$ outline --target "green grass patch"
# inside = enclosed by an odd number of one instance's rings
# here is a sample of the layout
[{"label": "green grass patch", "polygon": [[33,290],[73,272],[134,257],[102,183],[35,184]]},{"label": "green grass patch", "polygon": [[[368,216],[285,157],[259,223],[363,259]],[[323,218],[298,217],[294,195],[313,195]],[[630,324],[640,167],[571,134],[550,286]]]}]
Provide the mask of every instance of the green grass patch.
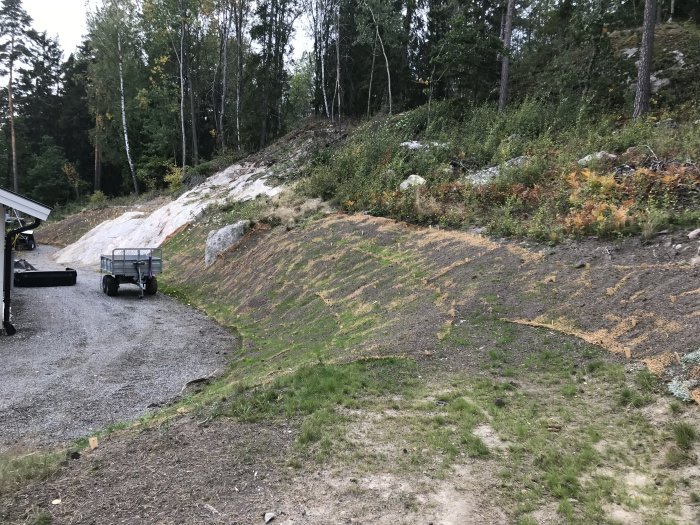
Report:
[{"label": "green grass patch", "polygon": [[411,385],[415,384],[416,366],[413,361],[397,358],[363,360],[341,365],[331,365],[321,364],[303,367],[293,374],[279,377],[270,386],[251,388],[241,388],[227,400],[225,407],[220,407],[221,414],[249,421],[256,421],[261,419],[283,415],[289,417],[308,415],[337,406],[354,407],[359,406],[367,398],[405,392]]},{"label": "green grass patch", "polygon": [[19,456],[3,454],[0,454],[0,495],[10,494],[19,487],[25,485],[31,481],[38,481],[45,480],[59,468],[65,456],[59,453],[41,453],[37,452]]}]

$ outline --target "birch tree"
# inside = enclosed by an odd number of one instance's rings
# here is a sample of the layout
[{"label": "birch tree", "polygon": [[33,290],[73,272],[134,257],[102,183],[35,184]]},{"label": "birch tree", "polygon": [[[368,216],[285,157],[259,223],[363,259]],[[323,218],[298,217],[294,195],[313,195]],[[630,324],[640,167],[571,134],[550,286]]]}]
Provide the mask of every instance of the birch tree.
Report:
[{"label": "birch tree", "polygon": [[233,17],[235,33],[236,47],[236,95],[235,104],[236,126],[236,147],[239,152],[242,148],[241,133],[241,119],[243,88],[243,71],[244,65],[243,61],[244,41],[244,32],[250,10],[250,0],[233,0]]},{"label": "birch tree", "polygon": [[[95,56],[95,60],[91,66],[93,82],[98,84],[97,90],[98,96],[110,97],[111,71],[116,70],[117,95],[118,101],[116,108],[120,115],[121,131],[125,154],[135,193],[139,194],[139,186],[135,166],[132,155],[127,114],[127,97],[125,79],[127,61],[133,62],[135,53],[134,48],[138,40],[135,27],[136,8],[127,0],[111,0],[88,19],[90,30],[91,42]],[[106,103],[111,106],[111,101]]]},{"label": "birch tree", "polygon": [[392,115],[393,105],[391,67],[387,48],[395,46],[399,43],[399,36],[403,23],[399,15],[393,11],[392,6],[387,2],[376,0],[364,0],[360,5],[362,17],[359,23],[358,31],[359,31],[358,43],[368,45],[377,42],[384,60],[387,82],[387,91],[388,113]]},{"label": "birch tree", "polygon": [[329,32],[330,18],[329,0],[306,0],[305,7],[310,18],[316,64],[320,74],[318,83],[318,87],[322,95],[324,113],[326,118],[330,118],[330,112],[326,87],[326,58]]},{"label": "birch tree", "polygon": [[214,92],[219,94],[216,103],[216,115],[217,137],[220,151],[225,152],[227,147],[225,119],[227,112],[227,102],[229,94],[229,67],[230,59],[229,52],[232,35],[235,42],[235,135],[236,148],[239,152],[242,148],[241,131],[241,116],[243,89],[243,78],[245,31],[250,10],[250,0],[220,0],[216,8],[216,12],[219,41],[219,57],[216,70],[219,80],[215,78]]}]

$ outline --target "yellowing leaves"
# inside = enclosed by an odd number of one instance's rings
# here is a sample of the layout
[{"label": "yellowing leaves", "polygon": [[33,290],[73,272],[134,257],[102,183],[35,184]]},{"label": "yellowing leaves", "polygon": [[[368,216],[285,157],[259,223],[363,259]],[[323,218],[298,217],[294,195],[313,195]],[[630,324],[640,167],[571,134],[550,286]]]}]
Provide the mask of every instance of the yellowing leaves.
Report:
[{"label": "yellowing leaves", "polygon": [[571,193],[569,199],[572,204],[579,204],[591,199],[600,198],[605,199],[615,197],[621,189],[613,175],[600,175],[588,169],[574,172],[567,177],[567,181],[571,189]]}]

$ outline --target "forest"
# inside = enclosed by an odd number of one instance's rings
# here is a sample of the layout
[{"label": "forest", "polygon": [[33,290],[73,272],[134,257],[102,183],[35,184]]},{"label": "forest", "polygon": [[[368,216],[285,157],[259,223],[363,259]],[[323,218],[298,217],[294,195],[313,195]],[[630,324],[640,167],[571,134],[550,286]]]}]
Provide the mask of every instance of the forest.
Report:
[{"label": "forest", "polygon": [[[695,99],[698,87],[684,84],[654,99],[650,92],[647,67],[646,91],[620,88],[633,83],[645,64],[643,55],[637,67],[616,50],[613,36],[644,27],[648,38],[641,46],[653,46],[653,25],[672,21],[698,31],[700,9],[697,0],[383,0],[106,0],[87,16],[88,31],[80,48],[66,57],[55,39],[35,30],[20,0],[2,0],[0,12],[0,67],[6,88],[0,93],[3,116],[0,149],[0,184],[53,206],[96,196],[136,194],[194,183],[219,168],[263,147],[308,118],[326,119],[337,127],[447,101],[458,107],[492,106],[500,111],[519,104],[570,104],[589,115],[619,113],[631,117],[643,115],[653,105],[668,107]],[[309,51],[294,50],[294,45],[308,45]]]}]

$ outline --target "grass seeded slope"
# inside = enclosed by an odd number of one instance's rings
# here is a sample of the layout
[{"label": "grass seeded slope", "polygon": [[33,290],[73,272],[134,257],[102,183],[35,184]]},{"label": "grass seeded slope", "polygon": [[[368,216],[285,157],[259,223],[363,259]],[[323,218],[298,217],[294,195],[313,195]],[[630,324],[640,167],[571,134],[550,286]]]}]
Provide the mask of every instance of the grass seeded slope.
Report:
[{"label": "grass seeded slope", "polygon": [[[199,420],[220,419],[269,425],[291,420],[297,429],[287,462],[304,477],[321,468],[334,496],[314,492],[312,506],[334,505],[332,498],[343,497],[356,518],[377,522],[379,516],[402,516],[398,523],[415,523],[432,515],[426,508],[440,508],[441,497],[473,502],[492,523],[617,523],[624,518],[646,523],[689,523],[698,518],[699,477],[694,463],[698,451],[694,408],[662,395],[658,379],[642,366],[630,366],[597,347],[556,331],[505,321],[525,312],[518,304],[538,302],[538,292],[552,298],[552,308],[571,294],[557,288],[574,278],[555,256],[545,266],[560,269],[558,283],[534,269],[544,264],[539,254],[473,236],[416,230],[381,219],[337,216],[311,221],[291,231],[260,224],[237,248],[222,255],[212,267],[203,271],[202,252],[208,230],[238,219],[260,216],[260,203],[247,203],[216,212],[174,237],[166,247],[172,261],[163,281],[168,292],[200,308],[240,333],[242,345],[225,377],[182,403],[180,410],[194,410]],[[377,497],[370,481],[379,477],[401,487],[400,498],[381,509],[360,502]],[[678,337],[679,344],[694,348],[692,335]],[[605,307],[590,312],[595,319],[605,317]]]}]

